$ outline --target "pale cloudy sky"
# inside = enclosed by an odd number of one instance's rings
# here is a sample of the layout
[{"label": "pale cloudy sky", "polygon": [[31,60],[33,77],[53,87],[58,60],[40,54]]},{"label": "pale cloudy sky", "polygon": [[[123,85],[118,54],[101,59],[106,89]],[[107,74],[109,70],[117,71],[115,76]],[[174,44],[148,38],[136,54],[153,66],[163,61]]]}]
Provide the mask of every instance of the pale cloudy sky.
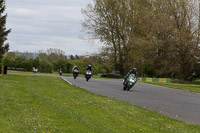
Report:
[{"label": "pale cloudy sky", "polygon": [[23,52],[25,51],[36,52],[40,50],[45,50],[49,48],[58,48],[64,50],[66,55],[73,54],[84,55],[82,54],[97,52],[103,45],[99,43],[94,44],[86,40],[80,39],[86,36],[85,32],[81,32],[82,28],[81,21],[83,17],[81,13],[81,9],[86,7],[87,4],[93,2],[93,0],[6,0],[6,12],[8,13],[7,24],[7,28],[11,28],[12,32],[9,34],[8,41],[10,45],[10,51],[18,51]]}]

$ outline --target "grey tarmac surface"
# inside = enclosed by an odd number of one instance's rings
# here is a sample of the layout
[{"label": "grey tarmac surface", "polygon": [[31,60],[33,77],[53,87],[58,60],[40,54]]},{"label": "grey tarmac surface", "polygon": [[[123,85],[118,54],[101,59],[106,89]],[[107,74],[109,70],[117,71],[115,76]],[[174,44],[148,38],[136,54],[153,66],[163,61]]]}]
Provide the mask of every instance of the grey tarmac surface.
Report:
[{"label": "grey tarmac surface", "polygon": [[114,98],[120,100],[125,101],[134,105],[140,106],[140,107],[152,110],[157,112],[163,114],[170,116],[172,118],[187,122],[193,124],[200,125],[200,94],[185,91],[174,89],[163,87],[147,84],[142,83],[138,83],[129,91],[123,91],[122,87],[123,89],[122,81],[118,80],[102,79],[93,79],[93,78],[86,82],[85,78],[78,77],[77,79],[73,79],[73,77],[65,77],[63,76],[62,78],[73,85],[84,89],[90,92],[101,95]]}]

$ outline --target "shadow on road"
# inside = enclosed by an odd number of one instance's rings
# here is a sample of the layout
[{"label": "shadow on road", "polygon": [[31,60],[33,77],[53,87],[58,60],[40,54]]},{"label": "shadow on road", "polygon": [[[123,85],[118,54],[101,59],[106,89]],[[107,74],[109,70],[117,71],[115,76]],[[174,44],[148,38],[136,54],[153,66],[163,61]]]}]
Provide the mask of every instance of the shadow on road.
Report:
[{"label": "shadow on road", "polygon": [[140,92],[137,90],[132,90],[126,91],[122,89],[120,89],[120,91],[127,92]]}]

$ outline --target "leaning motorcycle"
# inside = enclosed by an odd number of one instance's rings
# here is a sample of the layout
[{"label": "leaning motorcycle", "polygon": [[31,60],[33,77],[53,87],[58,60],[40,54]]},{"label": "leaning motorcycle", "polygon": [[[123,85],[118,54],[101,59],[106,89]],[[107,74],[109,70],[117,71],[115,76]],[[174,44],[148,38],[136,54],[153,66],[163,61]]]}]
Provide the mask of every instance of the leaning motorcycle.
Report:
[{"label": "leaning motorcycle", "polygon": [[129,91],[136,83],[137,82],[137,78],[136,78],[135,74],[130,74],[128,78],[127,77],[125,81],[123,81],[123,86],[124,84],[123,89],[124,90],[125,90]]},{"label": "leaning motorcycle", "polygon": [[87,70],[85,75],[86,81],[90,81],[88,80],[90,79],[92,75],[92,71]]},{"label": "leaning motorcycle", "polygon": [[73,76],[75,80],[77,78],[79,74],[79,70],[75,69],[74,71],[73,69]]}]

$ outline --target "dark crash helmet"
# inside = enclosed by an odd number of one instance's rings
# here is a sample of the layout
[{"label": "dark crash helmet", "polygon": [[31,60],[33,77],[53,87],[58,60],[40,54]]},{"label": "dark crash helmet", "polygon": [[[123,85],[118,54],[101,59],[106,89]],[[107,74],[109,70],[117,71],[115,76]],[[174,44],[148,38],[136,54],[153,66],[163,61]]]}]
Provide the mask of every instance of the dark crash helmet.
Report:
[{"label": "dark crash helmet", "polygon": [[136,73],[137,72],[137,68],[133,68],[132,71],[132,72]]},{"label": "dark crash helmet", "polygon": [[88,65],[88,68],[91,68],[92,66],[93,65]]}]

